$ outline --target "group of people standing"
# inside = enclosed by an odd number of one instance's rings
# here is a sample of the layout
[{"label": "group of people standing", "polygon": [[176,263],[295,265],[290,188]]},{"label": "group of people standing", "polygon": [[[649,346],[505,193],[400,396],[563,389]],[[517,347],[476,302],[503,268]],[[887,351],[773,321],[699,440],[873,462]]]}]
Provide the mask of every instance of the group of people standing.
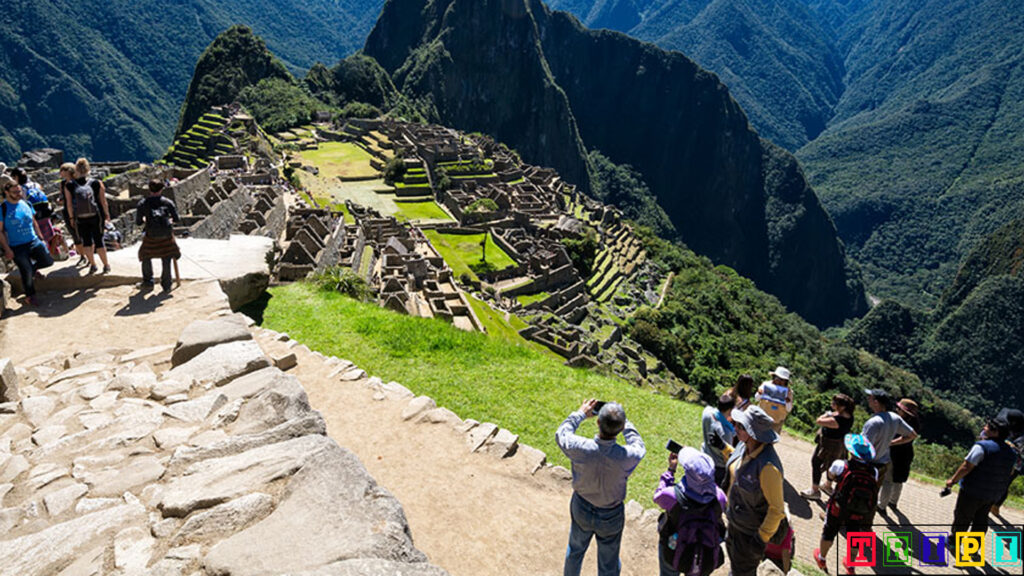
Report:
[{"label": "group of people standing", "polygon": [[[30,180],[26,171],[18,167],[8,171],[4,165],[0,169],[0,189],[3,193],[2,214],[0,221],[0,248],[6,260],[13,260],[18,269],[25,295],[25,305],[38,306],[36,280],[43,277],[40,271],[54,265],[54,255],[67,248],[64,239],[54,228],[50,220],[53,212],[49,199],[38,184]],[[88,265],[88,274],[99,273],[96,257],[101,261],[103,274],[111,272],[105,239],[112,237],[113,227],[104,184],[101,180],[91,177],[91,167],[88,159],[80,158],[74,163],[65,163],[59,167],[60,182],[57,197],[62,207],[61,211],[81,266]],[[160,258],[164,265],[161,278],[163,289],[171,290],[171,260],[181,257],[173,236],[173,224],[181,221],[172,201],[161,196],[165,183],[159,179],[149,182],[150,195],[139,202],[136,211],[136,225],[143,228],[143,240],[139,255],[142,265],[143,287],[153,287],[153,274],[150,258]]]},{"label": "group of people standing", "polygon": [[[783,496],[783,465],[774,445],[780,440],[779,430],[794,405],[789,370],[780,366],[754,392],[754,380],[746,375],[701,414],[703,442],[699,450],[669,443],[668,465],[655,490],[653,500],[664,512],[659,521],[659,563],[661,576],[706,576],[729,559],[732,576],[752,576],[766,557],[780,562],[786,571],[795,546]],[[871,413],[860,433],[852,433],[856,404],[848,394],[835,394],[829,409],[816,420],[820,428],[812,458],[812,484],[800,496],[815,500],[829,494],[820,541],[811,555],[820,568],[827,571],[826,556],[841,529],[870,531],[876,513],[896,509],[913,460],[913,443],[920,433],[919,405],[908,397],[897,402],[883,389],[864,390]],[[589,400],[565,419],[556,432],[556,443],[572,463],[573,493],[570,509],[571,525],[563,575],[578,576],[591,539],[597,538],[599,576],[620,574],[619,550],[624,522],[624,503],[628,478],[646,455],[645,443],[620,404]],[[961,483],[953,523],[953,532],[987,529],[987,515],[996,509],[1022,464],[1019,454],[1008,441],[1024,427],[1024,414],[1017,429],[1002,415],[989,421],[984,432],[946,487]],[[596,416],[599,433],[593,440],[575,434],[584,419]],[[624,435],[625,445],[616,442],[619,433]],[[847,574],[854,574],[854,568],[844,564]],[[676,474],[681,465],[684,474],[677,480]]]}]

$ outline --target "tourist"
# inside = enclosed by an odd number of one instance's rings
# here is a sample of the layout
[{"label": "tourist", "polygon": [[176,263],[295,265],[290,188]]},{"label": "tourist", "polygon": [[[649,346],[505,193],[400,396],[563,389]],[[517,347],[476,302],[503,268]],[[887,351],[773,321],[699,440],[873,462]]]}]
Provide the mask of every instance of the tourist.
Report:
[{"label": "tourist", "polygon": [[71,235],[75,251],[80,256],[76,264],[80,266],[85,264],[89,261],[85,257],[81,237],[78,233],[77,227],[69,211],[67,199],[70,197],[72,184],[74,179],[75,165],[72,163],[64,163],[59,167],[60,187],[60,201],[62,205],[62,215],[67,228]]},{"label": "tourist", "polygon": [[24,200],[20,183],[3,174],[0,178],[0,188],[3,192],[5,199],[0,205],[2,216],[0,220],[0,245],[5,259],[14,261],[19,271],[25,295],[25,303],[30,306],[37,306],[35,282],[38,271],[53,265],[54,261],[50,255],[45,243],[41,239],[42,235],[30,205]]},{"label": "tourist", "polygon": [[732,451],[735,440],[735,430],[731,420],[731,413],[735,405],[735,399],[728,391],[718,399],[717,406],[705,406],[702,415],[702,421],[703,441],[701,450],[712,458],[715,469],[715,484],[721,487],[725,486],[727,475],[726,461]]},{"label": "tourist", "polygon": [[[829,465],[828,476],[836,481],[836,487],[827,504],[824,524],[818,548],[813,551],[812,556],[818,567],[827,574],[827,556],[841,528],[845,528],[848,532],[871,531],[871,523],[877,503],[878,487],[878,470],[870,463],[877,457],[874,448],[864,436],[859,434],[847,434],[844,439],[844,444],[850,455],[850,459],[837,459]],[[843,563],[848,574],[854,574],[854,568],[846,564],[845,559]]]},{"label": "tourist", "polygon": [[[564,576],[578,576],[592,537],[596,537],[598,549],[597,562],[599,576],[617,576],[620,572],[619,550],[625,518],[624,507],[628,478],[645,455],[645,445],[636,428],[627,420],[622,406],[611,402],[604,404],[597,415],[599,434],[592,439],[576,435],[575,431],[584,420],[594,415],[595,399],[590,399],[565,419],[556,432],[556,441],[560,449],[571,460],[573,492],[570,509],[571,525],[563,572]],[[616,439],[622,432],[626,445],[617,444]]]},{"label": "tourist", "polygon": [[[873,415],[863,425],[862,434],[874,447],[876,456],[872,463],[878,468],[880,481],[883,487],[887,482],[892,483],[892,472],[890,446],[912,442],[918,435],[914,430],[902,417],[889,411],[892,404],[892,397],[883,389],[868,389],[863,391],[868,395],[868,404]],[[885,512],[883,508],[879,506],[879,512]]]},{"label": "tourist", "polygon": [[736,400],[734,410],[743,411],[750,405],[750,401],[754,394],[754,378],[748,374],[741,374],[738,378],[734,386],[728,391]]},{"label": "tourist", "polygon": [[135,225],[143,227],[142,241],[138,254],[141,262],[143,279],[141,286],[145,288],[152,288],[154,284],[151,258],[160,258],[162,263],[161,276],[161,286],[165,292],[171,290],[171,259],[179,259],[181,255],[173,234],[173,224],[181,221],[173,202],[162,195],[165,183],[157,178],[149,182],[149,195],[137,204]]},{"label": "tourist", "polygon": [[[887,506],[894,510],[898,509],[898,504],[904,485],[909,478],[911,466],[914,458],[913,440],[901,442],[902,437],[897,437],[890,448],[891,471],[888,475],[889,480],[883,480],[878,502],[878,507],[883,509]],[[920,432],[920,421],[917,404],[913,399],[905,398],[897,402],[896,409],[897,413],[919,436]]]},{"label": "tourist", "polygon": [[1008,421],[1010,431],[1008,437],[1008,441],[1014,449],[1017,455],[1016,461],[1009,481],[1006,489],[1000,498],[993,506],[991,511],[993,515],[999,516],[1001,506],[1007,497],[1009,487],[1018,476],[1024,475],[1024,413],[1017,409],[1009,409],[1005,408],[1000,411],[999,415]]},{"label": "tourist", "polygon": [[769,374],[772,380],[763,382],[758,388],[757,393],[758,404],[775,422],[774,428],[775,432],[781,432],[785,420],[793,407],[793,393],[790,385],[791,373],[787,368],[779,366]]},{"label": "tourist", "polygon": [[783,466],[773,446],[780,438],[774,427],[775,421],[759,407],[753,406],[744,412],[733,411],[733,420],[740,443],[728,461],[730,480],[727,505],[728,533],[726,544],[733,576],[754,576],[763,558],[766,544],[775,534],[785,516],[783,493]]},{"label": "tourist", "polygon": [[[724,563],[724,555],[721,547],[726,531],[722,513],[726,506],[726,496],[722,489],[716,485],[717,466],[710,455],[685,446],[678,454],[670,453],[667,470],[661,477],[653,498],[654,502],[665,511],[659,519],[659,556],[660,576],[677,576],[681,574],[706,576]],[[683,466],[684,474],[677,484],[674,477],[678,464]]]},{"label": "tourist", "polygon": [[80,158],[75,162],[74,179],[65,188],[65,203],[70,217],[74,222],[82,242],[84,254],[90,265],[89,270],[90,275],[98,271],[93,253],[98,254],[103,264],[103,273],[110,272],[106,249],[103,242],[103,230],[105,222],[110,221],[105,192],[105,185],[100,181],[89,177],[90,165],[87,159]]},{"label": "tourist", "polygon": [[123,236],[121,233],[112,222],[106,223],[103,237],[105,246],[107,247],[108,251],[114,251],[122,249]]},{"label": "tourist", "polygon": [[[852,427],[855,404],[852,398],[845,394],[840,393],[833,396],[830,405],[830,409],[817,418],[816,423],[819,427],[816,437],[816,446],[812,455],[812,487],[800,493],[802,497],[810,499],[820,499],[822,487],[818,484],[822,475],[835,460],[842,459],[845,455],[844,439]],[[826,478],[825,492],[831,493],[828,479]]]},{"label": "tourist", "polygon": [[988,528],[988,516],[992,505],[996,503],[1007,488],[1016,458],[1016,453],[1006,442],[1009,430],[1009,424],[1006,419],[997,417],[988,421],[982,431],[979,441],[975,443],[952,477],[945,484],[947,491],[955,484],[960,483],[960,488],[954,511],[950,541],[955,542],[956,534],[967,531],[986,533]]}]

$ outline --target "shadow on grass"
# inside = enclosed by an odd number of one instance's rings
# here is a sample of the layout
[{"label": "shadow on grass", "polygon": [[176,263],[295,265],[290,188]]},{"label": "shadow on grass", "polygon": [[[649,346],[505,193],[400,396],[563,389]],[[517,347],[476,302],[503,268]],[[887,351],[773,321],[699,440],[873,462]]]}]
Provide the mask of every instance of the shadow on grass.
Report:
[{"label": "shadow on grass", "polygon": [[255,300],[241,307],[238,311],[253,319],[256,325],[262,326],[264,319],[264,314],[269,305],[270,301],[273,297],[270,293],[265,291]]}]

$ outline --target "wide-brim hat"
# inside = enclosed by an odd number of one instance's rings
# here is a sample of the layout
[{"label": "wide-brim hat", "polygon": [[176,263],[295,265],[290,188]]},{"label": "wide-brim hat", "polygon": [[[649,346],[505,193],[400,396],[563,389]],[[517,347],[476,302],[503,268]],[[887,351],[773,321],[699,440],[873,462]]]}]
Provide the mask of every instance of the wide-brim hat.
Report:
[{"label": "wide-brim hat", "polygon": [[773,427],[775,423],[774,419],[758,406],[752,406],[743,411],[733,411],[733,418],[734,424],[738,424],[742,426],[748,435],[760,442],[770,444],[778,442],[779,436]]},{"label": "wide-brim hat", "polygon": [[790,370],[785,367],[781,366],[777,366],[774,370],[768,374],[788,381],[791,379],[791,374]]},{"label": "wide-brim hat", "polygon": [[907,398],[902,398],[897,404],[898,408],[909,414],[913,416],[917,416],[919,409],[918,404],[914,400]]},{"label": "wide-brim hat", "polygon": [[868,439],[861,434],[856,434],[848,433],[844,438],[844,444],[847,450],[855,457],[865,462],[869,462],[874,460],[876,455],[875,449]]}]

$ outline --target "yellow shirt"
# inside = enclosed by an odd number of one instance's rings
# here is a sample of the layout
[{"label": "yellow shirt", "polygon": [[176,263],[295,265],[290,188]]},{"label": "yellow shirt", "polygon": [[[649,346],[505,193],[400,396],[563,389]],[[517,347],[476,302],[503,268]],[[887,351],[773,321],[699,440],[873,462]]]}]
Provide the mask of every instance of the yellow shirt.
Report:
[{"label": "yellow shirt", "polygon": [[[759,535],[763,542],[768,542],[778,529],[780,522],[785,516],[783,484],[782,472],[773,463],[767,463],[762,469],[759,477],[759,481],[764,497],[768,504],[768,511],[759,529]],[[741,460],[734,462],[729,471],[731,483],[735,481],[736,470],[738,466],[746,465],[749,461],[757,457],[763,450],[765,445],[761,444],[756,449],[745,454]]]}]

